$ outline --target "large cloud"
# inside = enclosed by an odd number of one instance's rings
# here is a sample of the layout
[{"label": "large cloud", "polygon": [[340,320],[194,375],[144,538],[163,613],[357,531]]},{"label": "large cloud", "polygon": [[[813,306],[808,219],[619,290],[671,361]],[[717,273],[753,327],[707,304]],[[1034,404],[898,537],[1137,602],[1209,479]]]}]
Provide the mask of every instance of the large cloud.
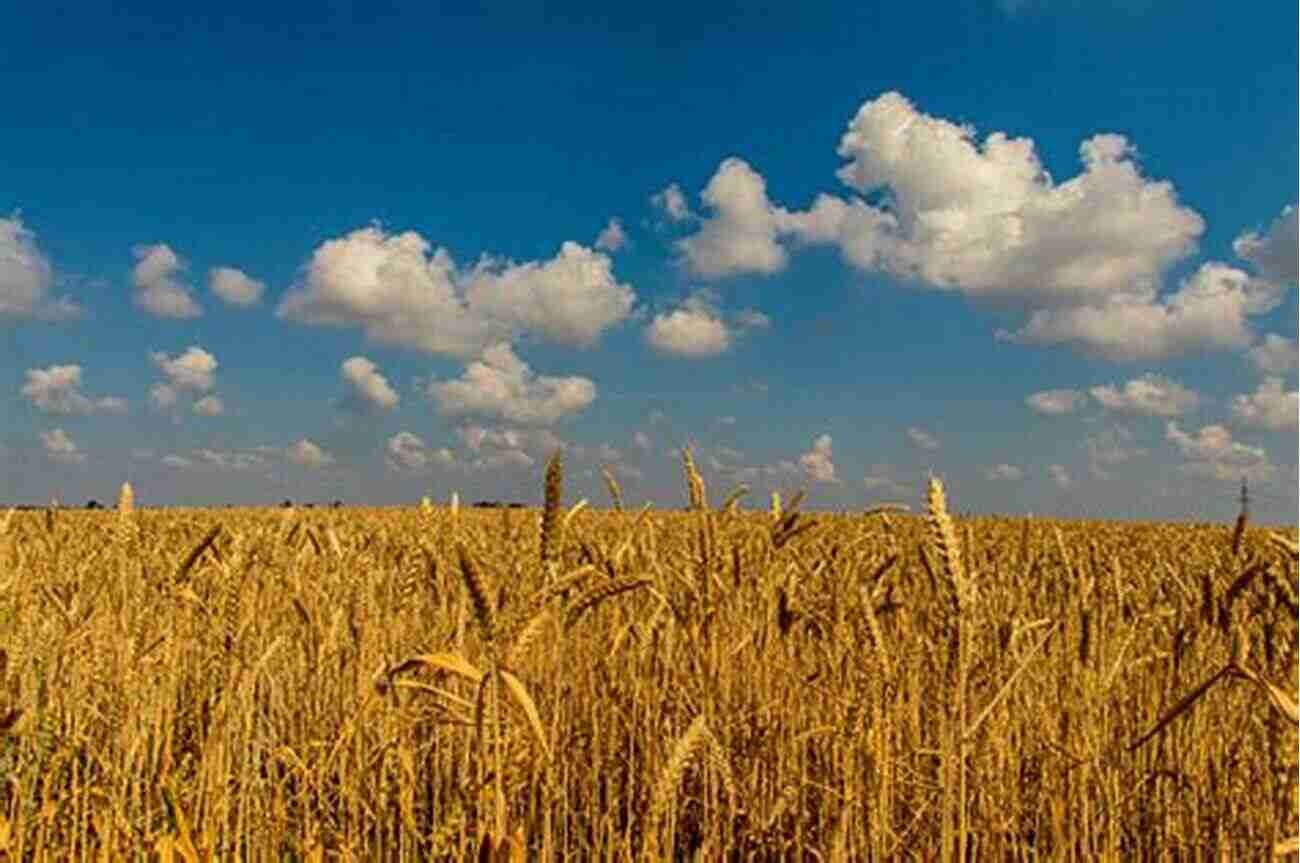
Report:
[{"label": "large cloud", "polygon": [[177,319],[190,319],[200,317],[203,310],[193,298],[190,286],[180,279],[186,266],[167,244],[139,245],[132,250],[137,262],[131,273],[131,281],[135,289],[135,304],[155,317]]},{"label": "large cloud", "polygon": [[54,270],[49,260],[37,246],[34,234],[24,226],[20,218],[16,215],[10,218],[0,218],[0,319],[7,317],[55,320],[79,316],[80,308],[67,298],[51,299],[50,291],[54,283]]},{"label": "large cloud", "polygon": [[1232,401],[1232,412],[1235,420],[1245,425],[1276,431],[1297,429],[1300,412],[1300,390],[1284,391],[1282,377],[1267,377],[1259,385],[1254,393],[1237,395]]},{"label": "large cloud", "polygon": [[386,378],[380,373],[375,363],[364,356],[354,356],[344,361],[340,367],[340,375],[348,389],[343,405],[359,411],[390,411],[399,405],[400,397],[393,389]]},{"label": "large cloud", "polygon": [[503,419],[523,424],[547,424],[584,409],[595,400],[597,391],[594,382],[582,377],[553,377],[536,375],[513,352],[508,344],[500,343],[485,349],[481,359],[470,363],[461,378],[443,382],[435,381],[429,384],[428,392],[438,403],[442,412],[449,415],[469,414]]},{"label": "large cloud", "polygon": [[1189,412],[1198,406],[1200,399],[1197,393],[1168,378],[1153,374],[1148,374],[1129,381],[1122,387],[1111,385],[1094,386],[1090,390],[1091,395],[1108,411],[1148,416],[1173,417]]},{"label": "large cloud", "polygon": [[376,341],[465,358],[475,356],[486,347],[528,331],[561,343],[579,346],[592,345],[604,330],[627,318],[636,298],[631,288],[614,280],[609,257],[569,241],[552,260],[518,264],[486,257],[469,271],[459,271],[446,249],[431,250],[430,244],[416,232],[388,235],[379,227],[368,227],[322,244],[309,260],[303,279],[286,297],[277,310],[279,317],[313,325],[359,326]]},{"label": "large cloud", "polygon": [[69,415],[74,414],[111,413],[125,413],[127,406],[125,399],[111,396],[90,397],[81,392],[82,369],[78,364],[51,366],[45,369],[30,369],[25,372],[27,381],[20,392],[38,410],[44,413]]}]

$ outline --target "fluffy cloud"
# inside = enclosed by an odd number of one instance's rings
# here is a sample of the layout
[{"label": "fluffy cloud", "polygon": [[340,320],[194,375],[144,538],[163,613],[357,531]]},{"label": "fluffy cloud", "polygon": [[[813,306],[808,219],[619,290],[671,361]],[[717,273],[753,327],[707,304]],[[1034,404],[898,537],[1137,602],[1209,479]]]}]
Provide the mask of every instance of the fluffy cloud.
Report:
[{"label": "fluffy cloud", "polygon": [[584,409],[596,399],[596,385],[583,377],[553,377],[536,375],[513,353],[508,344],[501,343],[484,350],[481,360],[471,362],[460,379],[429,384],[427,393],[437,401],[442,412],[449,415],[472,414],[503,419],[523,424],[547,424]]},{"label": "fluffy cloud", "polygon": [[354,356],[344,361],[340,367],[340,375],[347,388],[344,405],[360,411],[376,410],[381,411],[390,411],[399,405],[400,398],[390,385],[388,381],[379,371],[375,363],[363,356]]},{"label": "fluffy cloud", "polygon": [[1247,352],[1247,358],[1260,372],[1270,374],[1282,374],[1296,367],[1297,363],[1297,347],[1295,342],[1276,334],[1268,334]]},{"label": "fluffy cloud", "polygon": [[799,457],[799,464],[807,475],[815,481],[832,483],[838,482],[832,457],[832,437],[828,434],[824,434],[815,439],[812,449]]},{"label": "fluffy cloud", "polygon": [[677,223],[690,219],[693,215],[690,210],[685,194],[677,183],[673,183],[651,197],[651,204],[663,213],[672,222]]},{"label": "fluffy cloud", "polygon": [[677,247],[687,268],[696,275],[708,278],[717,278],[748,273],[771,274],[784,269],[788,260],[788,253],[777,241],[779,215],[777,210],[767,198],[765,179],[740,158],[729,158],[723,161],[700,197],[712,214],[702,222],[698,232],[677,242]]},{"label": "fluffy cloud", "polygon": [[990,481],[1018,481],[1022,479],[1024,475],[1022,469],[1013,465],[1003,463],[986,468],[983,473],[984,477]]},{"label": "fluffy cloud", "polygon": [[595,242],[595,248],[603,251],[616,252],[621,250],[627,245],[628,239],[621,222],[618,218],[611,218],[604,229],[599,234]]},{"label": "fluffy cloud", "polygon": [[1300,412],[1300,390],[1284,391],[1282,377],[1267,377],[1259,385],[1254,393],[1237,395],[1232,401],[1232,412],[1235,419],[1244,425],[1276,431],[1297,429]]},{"label": "fluffy cloud", "polygon": [[224,414],[224,403],[218,396],[208,395],[196,400],[192,408],[194,414],[204,416],[218,416]]},{"label": "fluffy cloud", "polygon": [[918,427],[909,427],[906,432],[906,438],[910,445],[918,449],[925,450],[937,450],[940,446],[940,442],[934,435],[922,428]]},{"label": "fluffy cloud", "polygon": [[1122,426],[1116,426],[1090,434],[1084,442],[1089,458],[1089,473],[1096,479],[1110,479],[1111,475],[1107,468],[1128,462],[1145,454],[1146,450],[1135,446],[1133,433],[1127,428]]},{"label": "fluffy cloud", "polygon": [[627,318],[635,302],[633,289],[614,280],[610,258],[572,242],[564,243],[556,256],[548,261],[518,264],[486,257],[468,271],[460,272],[445,249],[432,250],[428,242],[414,231],[391,236],[375,226],[321,244],[306,267],[304,278],[286,297],[276,312],[279,317],[311,325],[360,326],[375,341],[466,358],[479,354],[484,348],[529,331],[556,342],[583,347],[593,345],[603,331]]},{"label": "fluffy cloud", "polygon": [[55,300],[49,295],[54,282],[54,271],[50,262],[37,246],[34,234],[24,226],[20,218],[16,215],[10,218],[0,218],[0,321],[6,317],[23,318],[64,319],[80,315],[80,308],[67,298]]},{"label": "fluffy cloud", "polygon": [[202,395],[210,392],[215,385],[215,372],[219,365],[215,357],[198,346],[191,346],[183,353],[171,358],[163,352],[155,352],[150,355],[152,362],[163,373],[165,380],[154,385],[150,391],[151,399],[157,408],[164,409],[174,406],[182,393],[190,393],[199,396],[194,406],[194,411],[202,415],[215,415],[222,412],[223,406],[218,398],[207,399]]},{"label": "fluffy cloud", "polygon": [[246,308],[258,305],[265,291],[265,283],[250,277],[238,269],[227,267],[218,267],[209,271],[209,290],[230,306]]},{"label": "fluffy cloud", "polygon": [[336,461],[333,456],[309,439],[303,438],[288,447],[285,454],[289,461],[301,466],[313,469],[318,469],[332,464]]},{"label": "fluffy cloud", "polygon": [[1088,391],[1107,411],[1148,416],[1173,417],[1181,415],[1196,408],[1200,400],[1198,394],[1173,380],[1154,374],[1149,374],[1129,381],[1121,388],[1114,385],[1094,386]]},{"label": "fluffy cloud", "polygon": [[1060,464],[1051,464],[1049,467],[1049,475],[1056,486],[1062,489],[1068,489],[1072,487],[1074,483],[1072,478],[1067,468]]},{"label": "fluffy cloud", "polygon": [[1061,415],[1071,413],[1086,401],[1085,393],[1070,389],[1053,389],[1035,392],[1025,399],[1025,403],[1034,412],[1045,415]]},{"label": "fluffy cloud", "polygon": [[244,472],[268,467],[267,459],[262,452],[219,451],[204,448],[195,450],[187,456],[172,453],[164,456],[159,460],[163,465],[178,469],[189,469]]},{"label": "fluffy cloud", "polygon": [[712,304],[698,297],[692,297],[684,302],[682,306],[666,314],[658,314],[645,329],[644,336],[646,342],[657,351],[664,354],[695,358],[710,357],[722,354],[730,347],[732,340],[731,332]]},{"label": "fluffy cloud", "polygon": [[139,245],[131,251],[138,261],[131,273],[131,281],[135,291],[134,300],[137,306],[155,317],[177,319],[190,319],[200,317],[203,311],[192,296],[190,287],[179,278],[185,269],[184,263],[167,244]]},{"label": "fluffy cloud", "polygon": [[1166,440],[1174,443],[1186,460],[1184,470],[1191,475],[1226,482],[1236,481],[1241,479],[1265,481],[1272,477],[1275,470],[1264,450],[1234,441],[1228,429],[1220,425],[1203,426],[1194,436],[1185,432],[1174,421],[1168,421],[1166,428]]},{"label": "fluffy cloud", "polygon": [[1248,232],[1238,237],[1233,244],[1234,252],[1241,258],[1251,263],[1262,277],[1288,285],[1295,285],[1298,281],[1298,261],[1300,257],[1300,227],[1298,223],[1296,205],[1286,206],[1266,233]]},{"label": "fluffy cloud", "polygon": [[62,428],[56,428],[49,431],[40,433],[40,438],[47,457],[50,461],[66,464],[79,464],[86,462],[86,455],[80,451],[77,445],[65,432]]},{"label": "fluffy cloud", "polygon": [[21,388],[21,394],[30,401],[35,408],[43,413],[60,414],[124,413],[128,406],[123,398],[108,396],[95,398],[89,397],[80,391],[82,370],[78,364],[26,370],[27,383]]},{"label": "fluffy cloud", "polygon": [[470,425],[458,429],[458,436],[475,457],[469,466],[480,469],[513,468],[526,468],[546,459],[557,450],[568,449],[562,440],[546,429],[523,429]]},{"label": "fluffy cloud", "polygon": [[386,462],[390,468],[396,470],[419,471],[436,464],[449,467],[455,462],[454,455],[446,448],[431,450],[419,436],[407,431],[400,431],[387,440],[385,448]]},{"label": "fluffy cloud", "polygon": [[1220,263],[1210,262],[1202,265],[1174,294],[1161,298],[1141,293],[1117,294],[1100,303],[1034,311],[1022,328],[1015,332],[999,331],[999,338],[1022,343],[1046,345],[1071,344],[1086,353],[1117,361],[1129,361],[1169,357],[1206,349],[1245,349],[1255,338],[1247,318],[1275,309],[1282,297],[1280,286]]}]

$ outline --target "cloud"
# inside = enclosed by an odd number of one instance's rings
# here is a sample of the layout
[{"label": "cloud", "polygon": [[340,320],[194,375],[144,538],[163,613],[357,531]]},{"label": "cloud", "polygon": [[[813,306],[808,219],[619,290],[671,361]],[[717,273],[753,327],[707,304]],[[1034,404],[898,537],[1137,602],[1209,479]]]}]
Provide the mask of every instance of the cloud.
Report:
[{"label": "cloud", "polygon": [[102,413],[126,413],[128,403],[122,398],[110,396],[91,398],[80,391],[82,371],[80,364],[50,366],[45,369],[30,369],[26,371],[26,383],[21,390],[21,394],[30,401],[35,408],[43,413],[64,415]]},{"label": "cloud", "polygon": [[470,425],[458,429],[457,434],[465,445],[475,456],[470,465],[474,469],[526,468],[548,458],[557,450],[567,449],[565,442],[546,429],[519,429],[507,427],[486,427],[478,425]]},{"label": "cloud", "polygon": [[1063,465],[1054,463],[1049,466],[1049,474],[1055,485],[1062,489],[1069,489],[1075,484],[1067,468]]},{"label": "cloud", "polygon": [[209,290],[228,305],[241,308],[256,306],[260,302],[266,287],[264,283],[250,277],[238,269],[227,267],[218,267],[209,271]]},{"label": "cloud", "polygon": [[215,372],[219,364],[214,356],[198,346],[191,346],[185,352],[174,357],[168,357],[164,352],[155,352],[150,355],[153,362],[167,379],[166,384],[178,391],[205,392],[211,390],[215,384]]},{"label": "cloud", "polygon": [[1127,428],[1122,426],[1107,428],[1086,437],[1085,444],[1089,457],[1089,472],[1096,479],[1110,479],[1111,475],[1106,468],[1125,463],[1146,454],[1146,450],[1135,446],[1133,433]]},{"label": "cloud", "polygon": [[1266,233],[1248,232],[1238,237],[1233,244],[1234,252],[1241,258],[1251,263],[1262,277],[1288,285],[1296,285],[1299,280],[1298,269],[1300,258],[1300,227],[1298,223],[1296,205],[1286,206]]},{"label": "cloud", "polygon": [[983,472],[985,479],[992,481],[1018,481],[1023,479],[1024,474],[1022,469],[1013,465],[1003,463],[986,468]]},{"label": "cloud", "polygon": [[770,274],[784,270],[788,261],[788,253],[777,241],[779,216],[767,196],[765,179],[744,161],[733,157],[723,161],[700,196],[712,215],[702,221],[699,231],[678,241],[676,246],[686,267],[696,275],[707,278],[719,278],[750,273]]},{"label": "cloud", "polygon": [[1198,394],[1175,381],[1155,374],[1149,374],[1129,381],[1121,388],[1114,385],[1094,386],[1088,392],[1108,411],[1146,416],[1175,417],[1193,410],[1199,405],[1200,399]]},{"label": "cloud", "polygon": [[513,352],[508,344],[500,343],[485,350],[481,359],[470,363],[461,378],[444,382],[431,382],[427,393],[438,402],[441,412],[448,415],[472,414],[526,424],[548,424],[583,410],[595,400],[597,391],[594,382],[582,377],[555,377],[535,375]]},{"label": "cloud", "polygon": [[922,428],[918,427],[909,427],[906,432],[907,441],[915,448],[923,450],[936,450],[940,448],[940,442],[934,435]]},{"label": "cloud", "polygon": [[1035,412],[1044,415],[1061,415],[1071,413],[1086,401],[1086,395],[1080,391],[1069,389],[1053,389],[1035,392],[1025,399],[1026,405]]},{"label": "cloud", "polygon": [[1158,299],[1140,294],[1115,295],[1104,303],[1035,311],[1022,328],[1014,332],[999,330],[999,339],[1027,344],[1076,346],[1084,353],[1115,361],[1149,360],[1177,356],[1208,349],[1245,349],[1255,338],[1247,317],[1269,312],[1279,304],[1282,296],[1279,286],[1218,262],[1204,263],[1174,294]]},{"label": "cloud", "polygon": [[436,464],[446,467],[452,466],[455,462],[454,456],[448,448],[430,449],[420,437],[408,431],[401,431],[388,439],[385,448],[385,461],[392,470],[417,472]]},{"label": "cloud", "polygon": [[218,396],[208,395],[196,400],[192,408],[194,414],[204,416],[218,416],[224,414],[224,403]]},{"label": "cloud", "polygon": [[1282,374],[1296,367],[1297,363],[1297,347],[1295,342],[1277,334],[1267,334],[1253,347],[1247,351],[1247,358],[1261,373]]},{"label": "cloud", "polygon": [[649,451],[652,447],[652,443],[648,435],[642,431],[636,431],[632,437],[632,443],[634,447],[643,451]]},{"label": "cloud", "polygon": [[175,319],[193,319],[202,315],[202,309],[193,298],[190,287],[179,278],[186,266],[167,244],[137,245],[132,252],[138,261],[131,273],[131,282],[135,289],[135,305],[156,317]]},{"label": "cloud", "polygon": [[662,354],[693,358],[715,357],[728,350],[732,342],[732,333],[710,300],[705,295],[697,295],[687,299],[679,308],[665,314],[658,314],[644,330],[645,342]]},{"label": "cloud", "polygon": [[6,317],[57,320],[78,317],[82,310],[68,298],[52,299],[50,293],[55,278],[53,266],[37,245],[35,235],[25,227],[18,215],[0,219],[0,320]]},{"label": "cloud", "polygon": [[268,462],[265,456],[258,452],[217,451],[212,449],[202,448],[193,451],[191,463],[195,466],[228,471],[246,471],[266,467]]},{"label": "cloud", "polygon": [[49,431],[41,432],[40,437],[47,458],[51,461],[64,464],[80,464],[86,462],[86,456],[62,428],[55,428]]},{"label": "cloud", "polygon": [[1176,422],[1171,420],[1166,425],[1166,440],[1174,443],[1186,460],[1182,470],[1191,475],[1224,482],[1234,482],[1241,479],[1265,481],[1272,477],[1275,470],[1264,450],[1234,441],[1228,429],[1221,425],[1204,425],[1194,436],[1181,430]]},{"label": "cloud", "polygon": [[354,356],[344,361],[340,367],[340,375],[346,386],[348,392],[344,400],[344,405],[360,412],[373,410],[382,411],[390,411],[398,406],[400,398],[390,385],[387,379],[379,372],[376,364],[364,356]]},{"label": "cloud", "polygon": [[1277,431],[1297,429],[1300,412],[1300,390],[1284,391],[1282,377],[1273,376],[1264,378],[1253,394],[1236,395],[1232,402],[1232,413],[1235,419],[1243,425]]},{"label": "cloud", "polygon": [[895,468],[891,465],[884,463],[876,463],[867,466],[864,473],[864,486],[869,491],[879,491],[894,496],[905,496],[912,490],[896,476]]},{"label": "cloud", "polygon": [[672,183],[666,188],[651,196],[651,204],[666,216],[670,222],[677,223],[693,218],[685,195],[677,183]]},{"label": "cloud", "polygon": [[743,329],[768,329],[771,325],[771,319],[765,314],[757,310],[750,308],[746,308],[739,311],[736,316],[736,325]]},{"label": "cloud", "polygon": [[295,464],[312,469],[319,469],[334,463],[336,459],[311,440],[303,438],[288,447],[285,454],[287,459]]},{"label": "cloud", "polygon": [[833,483],[838,482],[832,457],[832,437],[828,434],[824,434],[815,439],[812,449],[799,457],[799,463],[807,475],[815,481]]},{"label": "cloud", "polygon": [[625,248],[628,243],[628,238],[619,218],[612,217],[597,237],[595,243],[595,248],[603,251],[616,252]]},{"label": "cloud", "polygon": [[470,270],[461,272],[444,248],[431,252],[428,241],[413,231],[391,236],[372,226],[326,242],[314,251],[301,282],[290,291],[277,310],[278,317],[310,325],[358,326],[374,341],[464,358],[475,356],[491,345],[530,331],[558,343],[580,347],[592,346],[603,332],[628,317],[636,300],[632,288],[615,280],[609,256],[566,241],[551,260],[518,264],[486,257]]}]

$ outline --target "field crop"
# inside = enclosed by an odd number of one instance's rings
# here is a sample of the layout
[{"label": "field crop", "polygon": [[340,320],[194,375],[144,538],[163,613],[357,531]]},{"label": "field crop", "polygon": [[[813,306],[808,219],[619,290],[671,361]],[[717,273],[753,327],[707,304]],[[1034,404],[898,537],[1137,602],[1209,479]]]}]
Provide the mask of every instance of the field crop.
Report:
[{"label": "field crop", "polygon": [[689,512],[564,507],[559,459],[547,473],[545,509],[487,511],[429,505],[402,509],[53,511],[0,515],[0,855],[7,860],[1097,860],[1266,858],[1296,833],[1297,560],[1294,529],[952,516],[936,481],[925,513],[802,514],[795,500],[759,510],[709,506],[703,483],[688,461]]}]

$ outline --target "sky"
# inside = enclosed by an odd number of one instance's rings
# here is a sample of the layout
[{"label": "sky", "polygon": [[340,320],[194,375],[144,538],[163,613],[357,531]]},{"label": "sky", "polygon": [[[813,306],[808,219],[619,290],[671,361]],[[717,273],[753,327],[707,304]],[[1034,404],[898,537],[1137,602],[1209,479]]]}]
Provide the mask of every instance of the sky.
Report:
[{"label": "sky", "polygon": [[0,503],[111,501],[127,479],[141,504],[191,506],[340,500],[369,506],[448,498],[538,501],[546,458],[564,448],[568,500],[607,506],[602,467],[617,477],[628,505],[682,506],[680,447],[690,444],[715,502],[743,483],[748,507],[802,487],[812,509],[856,509],[887,502],[920,507],[927,475],[942,476],[957,511],[1098,518],[1221,521],[1235,517],[1243,479],[1257,520],[1294,524],[1297,517],[1297,6],[1284,3],[1238,8],[1170,0],[974,0],[944,4],[812,2],[800,4],[495,3],[490,11],[441,12],[434,3],[46,3],[0,13],[0,78],[8,82],[0,129]]}]

